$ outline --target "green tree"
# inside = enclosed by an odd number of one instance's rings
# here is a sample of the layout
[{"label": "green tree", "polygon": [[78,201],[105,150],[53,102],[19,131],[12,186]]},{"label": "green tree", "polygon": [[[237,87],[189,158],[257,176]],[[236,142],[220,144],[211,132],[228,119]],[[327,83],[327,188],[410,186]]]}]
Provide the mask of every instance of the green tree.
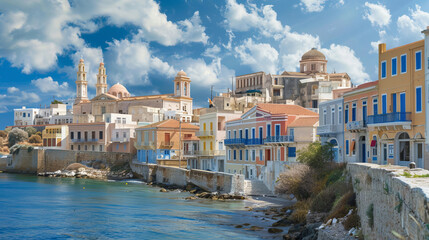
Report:
[{"label": "green tree", "polygon": [[28,139],[29,144],[30,143],[42,143],[42,139],[41,137],[37,135],[34,135],[32,136]]},{"label": "green tree", "polygon": [[12,129],[12,127],[7,127],[7,129],[6,127],[4,131],[7,133],[9,133]]},{"label": "green tree", "polygon": [[28,133],[25,131],[18,128],[14,128],[9,132],[8,137],[8,146],[11,147],[16,144],[20,142],[24,141],[28,139]]},{"label": "green tree", "polygon": [[51,104],[63,104],[63,102],[59,101],[55,99],[55,100],[52,101]]},{"label": "green tree", "polygon": [[28,134],[28,137],[30,137],[35,134],[36,134],[37,130],[33,127],[26,127],[25,130]]},{"label": "green tree", "polygon": [[314,142],[310,144],[305,148],[299,151],[298,150],[298,155],[297,160],[302,163],[306,164],[312,168],[315,169],[320,169],[325,167],[334,160],[334,152],[331,144],[322,145],[320,142]]}]

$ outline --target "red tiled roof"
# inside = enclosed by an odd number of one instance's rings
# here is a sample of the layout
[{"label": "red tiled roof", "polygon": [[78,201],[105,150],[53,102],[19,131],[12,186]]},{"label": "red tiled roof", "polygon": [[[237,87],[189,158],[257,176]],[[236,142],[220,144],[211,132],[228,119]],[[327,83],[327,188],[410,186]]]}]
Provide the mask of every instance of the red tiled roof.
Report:
[{"label": "red tiled roof", "polygon": [[256,106],[261,110],[266,111],[272,114],[278,114],[297,115],[301,115],[318,116],[318,114],[312,111],[302,107],[298,105],[277,104],[264,103],[260,103]]},{"label": "red tiled roof", "polygon": [[356,89],[361,89],[377,85],[378,84],[378,80],[370,82],[369,82],[358,85]]},{"label": "red tiled roof", "polygon": [[[166,120],[151,124],[146,126],[140,127],[139,128],[179,128],[180,126],[180,122],[177,120],[173,119],[169,119],[167,120]],[[186,129],[199,129],[199,127],[192,124],[186,123],[187,122],[182,122],[181,124],[181,128]]]},{"label": "red tiled roof", "polygon": [[287,126],[290,127],[303,127],[307,126],[311,127],[315,125],[319,120],[319,117],[297,117],[292,123]]}]

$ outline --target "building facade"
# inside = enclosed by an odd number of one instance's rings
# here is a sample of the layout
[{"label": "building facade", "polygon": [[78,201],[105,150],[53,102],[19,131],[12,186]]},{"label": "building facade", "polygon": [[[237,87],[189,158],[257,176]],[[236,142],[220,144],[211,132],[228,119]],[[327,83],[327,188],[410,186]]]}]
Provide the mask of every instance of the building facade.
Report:
[{"label": "building facade", "polygon": [[344,100],[341,96],[340,98],[320,103],[319,108],[319,126],[317,129],[317,133],[320,137],[321,144],[325,144],[329,143],[332,144],[333,149],[334,153],[334,162],[344,162],[344,129],[343,108]]},{"label": "building facade", "polygon": [[49,148],[67,150],[69,149],[69,145],[68,138],[69,133],[68,130],[69,130],[67,125],[48,125],[42,132],[42,137],[43,147],[45,148]]},{"label": "building facade", "polygon": [[115,123],[109,123],[101,122],[99,123],[77,123],[69,124],[69,135],[68,139],[69,145],[69,150],[80,151],[97,151],[104,152],[108,151],[108,148],[111,141],[111,132],[114,127]]},{"label": "building facade", "polygon": [[226,137],[225,142],[227,158],[226,172],[231,173],[244,174],[246,179],[255,179],[262,180],[270,190],[274,190],[274,185],[279,174],[285,170],[286,165],[296,162],[296,152],[317,139],[316,135],[316,131],[318,124],[318,114],[297,105],[271,104],[259,104],[244,114],[238,119],[226,122]]},{"label": "building facade", "polygon": [[[138,128],[136,130],[137,140],[135,146],[137,150],[137,157],[138,161],[148,163],[173,166],[187,167],[187,155],[184,154],[185,146],[185,142],[189,143],[193,141],[199,141],[195,134],[199,129],[199,127],[188,123],[183,123],[174,119],[170,119]],[[187,148],[188,152],[191,149]]]}]

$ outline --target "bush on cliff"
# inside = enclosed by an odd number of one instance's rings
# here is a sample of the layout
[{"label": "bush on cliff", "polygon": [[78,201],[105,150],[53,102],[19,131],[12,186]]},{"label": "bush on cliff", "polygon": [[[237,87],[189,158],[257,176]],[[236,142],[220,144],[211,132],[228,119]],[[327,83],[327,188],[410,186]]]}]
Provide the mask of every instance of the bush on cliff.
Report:
[{"label": "bush on cliff", "polygon": [[327,167],[333,162],[334,156],[334,152],[332,148],[332,145],[329,144],[323,145],[319,142],[312,142],[314,143],[310,143],[307,147],[303,149],[298,152],[299,154],[297,158],[298,161],[307,165],[314,169],[322,169]]},{"label": "bush on cliff", "polygon": [[280,194],[292,194],[299,200],[303,200],[308,198],[311,196],[314,189],[314,184],[315,180],[314,178],[315,174],[313,170],[311,170],[309,166],[301,164],[293,165],[286,171],[280,174],[279,178],[275,187],[276,192]]},{"label": "bush on cliff", "polygon": [[28,134],[28,137],[30,137],[35,134],[36,134],[37,130],[33,127],[26,127],[25,130]]},{"label": "bush on cliff", "polygon": [[11,130],[8,135],[8,146],[11,147],[16,144],[24,141],[28,139],[28,133],[23,130],[16,128],[15,128]]},{"label": "bush on cliff", "polygon": [[7,132],[3,130],[0,130],[0,137],[5,138],[7,137]]},{"label": "bush on cliff", "polygon": [[42,141],[41,137],[37,135],[34,135],[32,136],[28,139],[29,144],[30,143],[34,143],[34,144],[38,143],[42,143]]}]

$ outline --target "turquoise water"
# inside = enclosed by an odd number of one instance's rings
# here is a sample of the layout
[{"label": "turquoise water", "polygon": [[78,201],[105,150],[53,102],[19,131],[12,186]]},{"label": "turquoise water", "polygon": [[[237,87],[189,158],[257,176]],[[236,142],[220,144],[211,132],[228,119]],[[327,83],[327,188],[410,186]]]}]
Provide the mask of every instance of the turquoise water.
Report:
[{"label": "turquoise water", "polygon": [[243,211],[246,203],[242,201],[228,202],[222,202],[207,200],[198,200],[188,201],[183,199],[190,194],[177,192],[160,193],[158,188],[151,187],[137,181],[133,182],[109,182],[85,179],[63,178],[49,178],[32,176],[0,173],[0,239],[170,239],[256,239],[261,237],[256,236],[254,232],[234,228],[234,224],[242,224],[245,219],[253,220],[249,212]]}]

